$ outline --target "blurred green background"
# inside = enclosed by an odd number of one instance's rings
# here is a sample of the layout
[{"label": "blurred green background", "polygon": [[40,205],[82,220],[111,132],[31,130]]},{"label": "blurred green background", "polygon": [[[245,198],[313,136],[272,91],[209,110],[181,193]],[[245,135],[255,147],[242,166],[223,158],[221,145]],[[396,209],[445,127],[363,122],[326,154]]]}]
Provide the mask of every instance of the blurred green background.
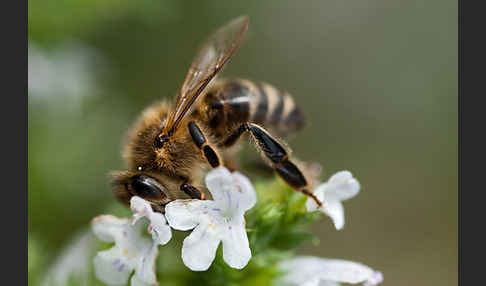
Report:
[{"label": "blurred green background", "polygon": [[199,45],[214,30],[236,16],[246,14],[250,16],[250,29],[245,43],[224,71],[224,75],[267,81],[290,92],[301,105],[310,123],[304,131],[288,140],[296,155],[303,160],[321,162],[326,179],[334,172],[345,169],[352,171],[363,187],[359,196],[345,203],[347,221],[344,230],[336,232],[330,220],[324,219],[313,228],[321,240],[319,246],[307,245],[300,253],[359,261],[382,271],[385,277],[384,285],[457,285],[457,253],[458,141],[457,132],[457,2],[449,0],[409,1],[390,0],[272,1],[195,1],[30,0],[29,5],[28,207],[29,249],[35,246],[42,254],[38,257],[30,256],[29,267],[39,259],[36,269],[40,273],[47,269],[63,245],[94,216],[103,213],[114,201],[105,175],[111,170],[124,168],[120,154],[122,134],[145,106],[163,97],[170,98],[175,94]]}]

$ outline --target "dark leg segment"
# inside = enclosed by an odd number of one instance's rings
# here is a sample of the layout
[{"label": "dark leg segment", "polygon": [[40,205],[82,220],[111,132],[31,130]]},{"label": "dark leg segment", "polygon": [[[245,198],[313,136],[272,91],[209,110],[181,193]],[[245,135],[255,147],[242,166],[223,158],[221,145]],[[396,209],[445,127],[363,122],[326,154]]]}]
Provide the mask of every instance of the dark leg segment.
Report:
[{"label": "dark leg segment", "polygon": [[322,206],[322,202],[311,192],[308,189],[308,183],[305,177],[299,168],[292,162],[288,158],[288,154],[281,144],[269,134],[261,127],[255,124],[249,123],[245,123],[240,126],[222,145],[228,147],[235,143],[240,136],[246,131],[249,132],[256,142],[258,147],[262,150],[265,155],[271,162],[272,166],[280,177],[290,186],[296,190],[311,198],[320,206]]},{"label": "dark leg segment", "polygon": [[203,146],[203,150],[204,154],[210,165],[214,168],[218,167],[220,164],[220,160],[218,156],[212,147],[208,145]]},{"label": "dark leg segment", "polygon": [[190,196],[191,198],[195,199],[204,200],[204,193],[199,190],[193,186],[186,183],[185,183],[180,186],[180,189]]},{"label": "dark leg segment", "polygon": [[248,131],[248,127],[247,124],[241,124],[238,129],[224,141],[221,145],[223,147],[229,147],[233,146],[244,132]]},{"label": "dark leg segment", "polygon": [[194,141],[197,147],[201,149],[208,162],[213,168],[217,167],[221,165],[221,161],[218,155],[214,149],[209,145],[208,146],[207,141],[204,135],[197,124],[193,121],[191,121],[188,126],[188,128],[192,138]]},{"label": "dark leg segment", "polygon": [[277,164],[287,159],[287,153],[280,143],[279,143],[260,127],[258,125],[248,124],[248,130],[249,130],[259,146],[264,152],[265,154],[273,163]]},{"label": "dark leg segment", "polygon": [[307,182],[304,176],[298,168],[291,162],[287,160],[285,160],[275,166],[276,171],[288,184],[294,188],[299,189],[307,186]]},{"label": "dark leg segment", "polygon": [[199,128],[196,123],[192,122],[190,122],[188,127],[189,129],[189,131],[196,145],[200,148],[206,143],[206,139],[204,135]]}]

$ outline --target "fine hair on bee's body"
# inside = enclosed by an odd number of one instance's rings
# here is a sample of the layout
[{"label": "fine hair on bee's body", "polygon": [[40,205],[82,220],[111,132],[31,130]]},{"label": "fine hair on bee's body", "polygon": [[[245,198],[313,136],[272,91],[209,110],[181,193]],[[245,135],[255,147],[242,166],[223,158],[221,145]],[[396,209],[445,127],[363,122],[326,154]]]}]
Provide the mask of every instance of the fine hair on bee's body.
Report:
[{"label": "fine hair on bee's body", "polygon": [[270,130],[275,134],[282,137],[299,130],[304,126],[304,119],[303,115],[293,99],[287,92],[281,91],[269,84],[262,82],[255,83],[249,80],[239,79],[225,79],[223,80],[218,80],[208,88],[203,100],[204,105],[199,107],[199,115],[202,120],[208,121],[209,127],[217,133],[220,137],[235,125],[245,122],[251,122],[262,126]]},{"label": "fine hair on bee's body", "polygon": [[201,50],[191,66],[174,104],[163,100],[148,107],[127,133],[123,156],[128,165],[128,171],[112,172],[113,193],[122,201],[127,204],[132,196],[137,195],[151,202],[154,210],[163,212],[165,204],[176,199],[208,199],[210,195],[204,184],[204,174],[208,169],[224,165],[234,170],[235,147],[242,135],[248,134],[265,160],[288,185],[315,200],[318,205],[323,204],[309,191],[310,183],[303,171],[305,167],[290,159],[290,151],[282,141],[271,135],[269,131],[282,137],[301,129],[304,124],[304,118],[291,96],[267,83],[258,83],[241,79],[223,79],[213,80],[239,45],[246,31],[248,23],[248,17],[240,17],[217,31]]}]

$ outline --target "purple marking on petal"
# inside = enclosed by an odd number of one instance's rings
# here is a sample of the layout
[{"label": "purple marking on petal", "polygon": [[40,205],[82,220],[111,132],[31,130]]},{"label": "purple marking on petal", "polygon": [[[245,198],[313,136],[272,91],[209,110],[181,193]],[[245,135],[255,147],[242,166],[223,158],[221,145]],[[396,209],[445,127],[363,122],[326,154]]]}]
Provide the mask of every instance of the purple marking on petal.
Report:
[{"label": "purple marking on petal", "polygon": [[201,240],[206,236],[207,230],[208,229],[204,229],[204,231],[201,235],[201,239],[200,237]]},{"label": "purple marking on petal", "polygon": [[231,196],[229,192],[226,192],[228,198],[229,204],[230,207],[231,205]]},{"label": "purple marking on petal", "polygon": [[372,286],[380,284],[384,280],[383,275],[380,271],[375,271],[372,275],[363,285],[364,286]]},{"label": "purple marking on petal", "polygon": [[219,212],[222,210],[219,208],[214,208],[211,210]]},{"label": "purple marking on petal", "polygon": [[114,266],[118,264],[120,261],[121,260],[117,258],[116,260],[112,262],[112,266],[113,264]]},{"label": "purple marking on petal", "polygon": [[146,269],[145,268],[146,256],[144,256],[142,260],[142,268],[141,266],[142,272]]},{"label": "purple marking on petal", "polygon": [[120,272],[122,271],[125,265],[123,263],[118,267],[117,271]]}]

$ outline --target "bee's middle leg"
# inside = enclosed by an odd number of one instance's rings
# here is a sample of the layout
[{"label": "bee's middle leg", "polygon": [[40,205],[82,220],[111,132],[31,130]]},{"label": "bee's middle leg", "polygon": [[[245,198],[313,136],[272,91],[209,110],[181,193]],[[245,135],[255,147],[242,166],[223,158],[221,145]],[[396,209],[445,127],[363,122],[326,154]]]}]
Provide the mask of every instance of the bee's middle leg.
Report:
[{"label": "bee's middle leg", "polygon": [[215,168],[221,165],[221,159],[217,152],[215,151],[213,147],[208,144],[206,138],[197,124],[192,120],[188,125],[189,131],[194,142],[199,149],[201,149],[206,159],[211,166]]}]

